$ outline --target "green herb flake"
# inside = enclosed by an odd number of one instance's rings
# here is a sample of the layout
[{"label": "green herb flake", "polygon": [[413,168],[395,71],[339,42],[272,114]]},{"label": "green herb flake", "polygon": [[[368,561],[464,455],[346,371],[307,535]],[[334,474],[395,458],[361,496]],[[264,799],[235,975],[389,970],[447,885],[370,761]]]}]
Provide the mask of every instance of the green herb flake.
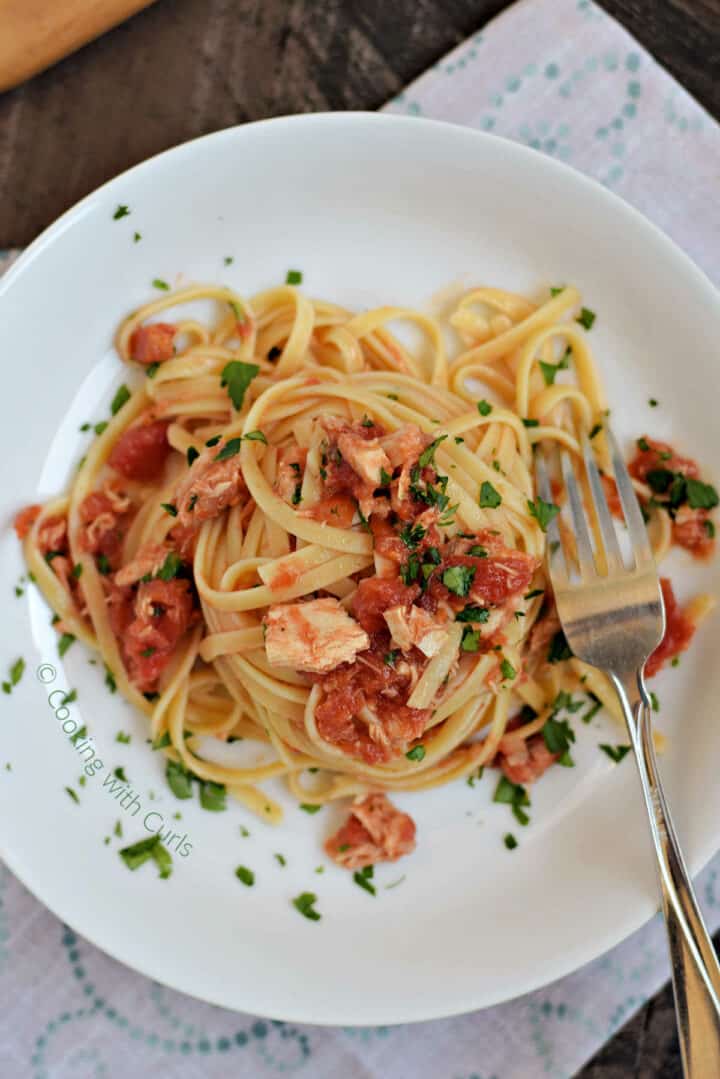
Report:
[{"label": "green herb flake", "polygon": [[652,711],[656,712],[660,712],[660,703],[658,698],[656,694],[651,691],[649,695],[650,698]]},{"label": "green herb flake", "polygon": [[717,490],[712,485],[706,484],[694,478],[686,477],[686,484],[687,497],[689,506],[694,509],[704,509],[709,510],[715,508],[718,504],[719,500]]},{"label": "green herb flake", "polygon": [[115,742],[122,744],[131,744],[131,735],[127,733],[122,731],[117,731]]},{"label": "green herb flake", "polygon": [[456,620],[462,623],[473,623],[484,624],[488,622],[490,613],[489,608],[472,605],[468,605],[456,614]]},{"label": "green herb flake", "polygon": [[227,266],[231,265],[234,261],[234,257],[232,256],[225,256],[223,261],[225,266]]},{"label": "green herb flake", "polygon": [[59,639],[58,644],[58,653],[60,658],[64,657],[68,650],[76,640],[76,638],[73,634],[67,633],[63,633]]},{"label": "green herb flake", "polygon": [[193,446],[189,446],[186,453],[187,463],[190,468],[196,459],[200,456],[199,451]]},{"label": "green herb flake", "polygon": [[152,286],[157,289],[163,291],[170,291],[170,286],[164,279],[156,278],[152,280]]},{"label": "green herb flake", "polygon": [[415,761],[422,761],[426,754],[425,748],[422,744],[418,744],[408,751],[405,755],[408,760]]},{"label": "green herb flake", "polygon": [[131,212],[127,205],[118,205],[116,209],[113,214],[113,220],[119,220],[126,216],[128,216]]},{"label": "green herb flake", "polygon": [[241,445],[241,437],[237,437],[228,440],[228,441],[220,450],[214,459],[215,461],[219,461],[229,459],[235,456],[239,453]]},{"label": "green herb flake", "polygon": [[607,744],[599,744],[599,748],[616,763],[620,763],[623,759],[631,750],[631,745],[620,745],[614,746]]},{"label": "green herb flake", "polygon": [[442,435],[435,439],[421,454],[418,459],[418,464],[421,469],[430,466],[433,462],[436,449],[443,441],[447,439],[448,435]]},{"label": "green herb flake", "polygon": [[131,397],[130,391],[126,385],[122,384],[117,390],[113,398],[110,407],[111,413],[114,417]]},{"label": "green herb flake", "polygon": [[502,496],[489,481],[483,481],[480,489],[479,504],[480,508],[496,508],[502,504]]},{"label": "green herb flake", "polygon": [[235,875],[245,886],[250,887],[254,885],[255,881],[255,876],[253,871],[244,866],[240,865],[235,869]]},{"label": "green herb flake", "polygon": [[510,662],[504,657],[500,665],[500,670],[504,680],[513,680],[516,676],[517,672]]},{"label": "green herb flake", "polygon": [[503,775],[498,782],[493,798],[494,803],[510,804],[514,815],[520,824],[524,826],[528,824],[530,818],[523,810],[531,805],[530,798],[524,786],[518,784],[514,784]]},{"label": "green herb flake", "polygon": [[486,416],[490,414],[493,410],[493,406],[486,400],[482,398],[477,404],[478,411],[481,416]]},{"label": "green herb flake", "polygon": [[553,503],[547,502],[538,496],[534,501],[527,500],[527,507],[530,515],[536,519],[540,528],[543,532],[547,532],[547,527],[560,511],[558,506]]},{"label": "green herb flake", "polygon": [[523,425],[527,428],[534,428],[539,426],[539,420],[531,418],[523,418],[522,421]]},{"label": "green herb flake", "polygon": [[192,787],[193,775],[182,763],[168,760],[166,767],[166,780],[173,794],[179,799],[188,799],[192,798],[193,791]]},{"label": "green herb flake", "polygon": [[200,781],[200,806],[207,811],[214,812],[221,812],[226,810],[226,789],[225,785],[209,781]]},{"label": "green herb flake", "polygon": [[301,284],[303,280],[303,275],[301,271],[294,269],[287,270],[286,279],[286,284],[296,286]]},{"label": "green herb flake", "polygon": [[474,653],[478,651],[481,641],[481,635],[479,630],[474,630],[467,626],[463,632],[461,643],[461,650],[465,652]]},{"label": "green herb flake", "polygon": [[75,790],[69,786],[64,788],[66,792],[73,801],[77,804],[79,804],[80,800]]},{"label": "green herb flake", "polygon": [[319,812],[322,808],[322,804],[300,803],[298,808],[311,815]]},{"label": "green herb flake", "polygon": [[317,897],[314,893],[308,892],[303,892],[292,900],[293,907],[306,918],[313,921],[319,921],[321,918],[321,914],[313,908],[317,901]]},{"label": "green herb flake", "polygon": [[602,424],[596,423],[592,428],[589,433],[589,439],[592,440],[602,431]]},{"label": "green herb flake", "polygon": [[142,238],[141,232],[135,231],[133,235],[133,241],[134,243],[138,243]]},{"label": "green herb flake", "polygon": [[105,670],[105,684],[108,689],[110,693],[115,693],[117,689],[117,685],[115,677],[113,673],[110,669],[106,667]]},{"label": "green herb flake", "polygon": [[510,833],[507,833],[504,837],[504,843],[505,847],[509,850],[515,850],[518,846],[518,842],[514,836]]},{"label": "green herb flake", "polygon": [[285,867],[287,864],[285,857],[280,853],[274,853],[274,857],[280,866]]},{"label": "green herb flake", "polygon": [[160,503],[162,509],[172,517],[177,517],[178,511],[176,506],[171,503]]},{"label": "green herb flake", "polygon": [[371,883],[374,871],[373,865],[369,865],[353,873],[353,881],[360,887],[373,896],[376,896],[376,890],[375,885]]},{"label": "green herb flake", "polygon": [[450,567],[444,570],[442,574],[442,583],[450,592],[460,597],[464,597],[468,595],[475,575],[476,570],[474,566],[469,566],[460,565]]},{"label": "green herb flake", "polygon": [[649,398],[648,400],[648,404],[651,408],[655,408],[658,407],[659,403],[657,399],[653,398]]},{"label": "green herb flake", "polygon": [[242,436],[243,440],[248,441],[258,441],[266,445],[268,445],[267,439],[264,433],[259,430],[253,430]]},{"label": "green herb flake", "polygon": [[596,319],[596,313],[586,307],[582,307],[580,314],[575,321],[582,325],[588,332],[592,327]]},{"label": "green herb flake", "polygon": [[572,653],[568,644],[567,640],[563,631],[559,629],[552,638],[547,658],[548,662],[552,664],[572,658]]},{"label": "green herb flake", "polygon": [[182,561],[179,555],[175,552],[171,550],[166,556],[163,564],[156,574],[157,578],[164,581],[169,581],[176,577],[182,566]]},{"label": "green herb flake", "polygon": [[115,825],[114,830],[114,835],[119,838],[122,838],[123,834],[122,821],[118,820]]},{"label": "green herb flake", "polygon": [[550,288],[550,294],[553,299],[555,297],[564,291],[565,286],[554,286]]},{"label": "green herb flake", "polygon": [[234,407],[238,410],[242,408],[247,388],[260,371],[259,365],[234,360],[226,364],[221,373],[221,386],[226,387]]}]

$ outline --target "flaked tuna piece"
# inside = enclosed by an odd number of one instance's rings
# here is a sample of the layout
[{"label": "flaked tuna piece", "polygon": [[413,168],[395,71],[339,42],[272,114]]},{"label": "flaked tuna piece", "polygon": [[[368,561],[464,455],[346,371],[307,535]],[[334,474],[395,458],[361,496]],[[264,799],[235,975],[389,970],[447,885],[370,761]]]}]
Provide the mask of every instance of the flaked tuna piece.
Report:
[{"label": "flaked tuna piece", "polygon": [[357,653],[367,649],[370,643],[368,635],[334,597],[326,597],[306,602],[274,605],[269,608],[264,620],[266,654],[270,664],[292,668],[298,671],[321,673],[330,671],[344,663],[353,662]]},{"label": "flaked tuna piece", "polygon": [[398,810],[383,793],[374,793],[355,801],[351,807],[350,816],[344,825],[325,842],[325,850],[336,863],[348,869],[356,869],[382,862],[393,862],[414,850],[416,828],[413,820],[409,815]]}]

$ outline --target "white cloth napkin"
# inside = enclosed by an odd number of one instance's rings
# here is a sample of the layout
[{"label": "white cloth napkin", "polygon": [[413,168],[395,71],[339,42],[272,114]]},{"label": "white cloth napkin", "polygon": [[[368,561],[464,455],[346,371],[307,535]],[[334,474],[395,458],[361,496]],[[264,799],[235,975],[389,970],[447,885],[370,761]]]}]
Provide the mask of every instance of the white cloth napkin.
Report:
[{"label": "white cloth napkin", "polygon": [[[69,932],[0,864],[0,1075],[5,1079],[123,1079],[158,1072],[169,1079],[244,1077],[262,1079],[288,1074],[317,1079],[569,1079],[658,987],[669,974],[663,926],[657,919],[602,958],[557,983],[515,1001],[455,1019],[401,1027],[323,1029],[262,1020],[196,1002],[134,973]],[[720,220],[713,195],[720,170],[720,128],[623,29],[588,0],[523,0],[436,65],[387,106],[387,110],[452,120],[515,139],[558,157],[607,184],[660,225],[717,281],[720,277]],[[720,923],[720,855],[699,878],[699,894],[713,931]]]}]

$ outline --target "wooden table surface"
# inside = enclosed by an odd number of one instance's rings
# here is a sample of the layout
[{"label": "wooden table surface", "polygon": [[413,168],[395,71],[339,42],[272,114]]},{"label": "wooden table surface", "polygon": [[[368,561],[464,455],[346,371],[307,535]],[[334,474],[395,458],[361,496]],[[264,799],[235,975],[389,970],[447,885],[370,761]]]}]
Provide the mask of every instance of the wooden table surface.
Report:
[{"label": "wooden table surface", "polygon": [[[508,5],[504,0],[160,0],[153,6],[22,87],[0,96],[0,248],[25,245],[66,208],[110,177],[153,154],[197,135],[242,122],[278,114],[335,109],[372,109],[382,104],[425,68]],[[712,114],[720,119],[720,0],[602,0],[604,4]],[[579,1079],[674,1079],[681,1074],[670,990],[667,986],[581,1071]]]}]

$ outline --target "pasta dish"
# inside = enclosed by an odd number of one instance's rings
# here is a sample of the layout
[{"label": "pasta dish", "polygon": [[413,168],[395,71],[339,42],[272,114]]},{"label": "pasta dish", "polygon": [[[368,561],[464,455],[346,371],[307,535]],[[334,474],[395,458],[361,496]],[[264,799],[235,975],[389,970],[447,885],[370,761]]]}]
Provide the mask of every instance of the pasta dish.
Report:
[{"label": "pasta dish", "polygon": [[[386,795],[481,777],[483,768],[498,767],[496,800],[508,803],[520,825],[527,821],[528,787],[552,765],[572,765],[573,713],[581,720],[603,708],[619,716],[613,691],[603,675],[572,657],[560,629],[543,566],[547,526],[560,509],[536,496],[532,453],[541,444],[580,453],[579,432],[589,433],[614,508],[620,515],[602,428],[609,407],[588,345],[593,318],[574,287],[555,288],[537,301],[490,287],[467,292],[444,321],[410,309],[383,307],[355,314],[286,284],[246,299],[226,287],[210,286],[163,294],[125,319],[116,336],[117,353],[133,375],[115,396],[110,420],[97,424],[90,446],[65,495],[21,511],[16,521],[29,568],[55,614],[58,632],[95,648],[121,693],[148,718],[153,749],[166,755],[169,782],[190,778],[220,786],[265,820],[278,822],[282,809],[262,785],[280,776],[305,808],[351,798],[349,818],[326,845],[331,857],[351,870],[397,858],[414,847],[415,825]],[[715,489],[702,481],[696,463],[646,435],[637,440],[631,467],[658,559],[675,543],[704,558],[714,547]],[[681,607],[663,578],[668,632],[649,664],[650,675],[684,649],[711,601],[702,596]],[[217,747],[242,739],[242,761]],[[205,321],[192,314],[198,300],[217,313]]]}]

